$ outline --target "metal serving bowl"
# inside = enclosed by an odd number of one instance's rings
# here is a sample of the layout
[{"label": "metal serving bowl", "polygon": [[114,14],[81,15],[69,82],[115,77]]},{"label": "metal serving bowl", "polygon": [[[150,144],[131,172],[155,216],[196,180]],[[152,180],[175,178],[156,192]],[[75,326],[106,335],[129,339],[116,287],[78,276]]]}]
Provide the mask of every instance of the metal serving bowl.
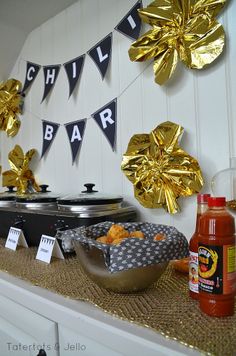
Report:
[{"label": "metal serving bowl", "polygon": [[168,262],[164,262],[158,264],[135,268],[119,272],[114,273],[110,273],[104,261],[104,256],[101,250],[95,247],[91,247],[89,248],[77,241],[74,241],[76,253],[80,261],[82,267],[84,271],[88,276],[92,280],[99,286],[106,289],[114,292],[123,293],[134,292],[144,290],[158,280],[168,265]]},{"label": "metal serving bowl", "polygon": [[[105,244],[97,240],[98,237],[106,235],[113,224],[111,221],[105,221],[94,225],[84,226],[62,232],[62,244],[64,251],[68,241],[73,243],[76,253],[85,272],[97,285],[111,291],[122,293],[134,292],[144,290],[158,280],[167,267],[170,260],[183,258],[189,255],[188,242],[185,236],[174,227],[170,226],[145,222],[129,222],[115,223],[121,226],[130,233],[134,231],[142,231],[145,237],[144,239],[134,238],[132,237],[123,239],[119,245]],[[155,239],[160,233],[164,237],[160,240]]]}]

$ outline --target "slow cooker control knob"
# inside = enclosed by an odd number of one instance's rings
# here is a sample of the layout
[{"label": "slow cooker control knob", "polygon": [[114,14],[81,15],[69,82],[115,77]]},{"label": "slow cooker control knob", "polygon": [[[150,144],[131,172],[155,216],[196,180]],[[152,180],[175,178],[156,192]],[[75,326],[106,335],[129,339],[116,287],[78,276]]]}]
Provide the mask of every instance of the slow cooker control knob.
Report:
[{"label": "slow cooker control knob", "polygon": [[95,187],[95,184],[91,183],[87,183],[83,185],[88,189],[86,191],[82,191],[82,193],[94,193],[99,191],[93,190],[93,187]]},{"label": "slow cooker control knob", "polygon": [[13,221],[13,227],[14,227],[18,228],[23,229],[24,224],[26,220],[24,220],[22,216],[16,216],[16,217]]},{"label": "slow cooker control knob", "polygon": [[58,232],[63,231],[69,228],[69,225],[64,222],[66,221],[58,219],[56,223],[54,225],[55,230]]}]

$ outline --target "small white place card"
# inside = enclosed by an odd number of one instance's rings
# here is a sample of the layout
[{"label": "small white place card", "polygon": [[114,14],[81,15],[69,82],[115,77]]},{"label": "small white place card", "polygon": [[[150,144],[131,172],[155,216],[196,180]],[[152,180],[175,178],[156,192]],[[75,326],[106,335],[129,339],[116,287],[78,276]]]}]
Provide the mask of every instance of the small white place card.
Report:
[{"label": "small white place card", "polygon": [[10,228],[6,242],[5,247],[15,251],[17,247],[18,246],[22,246],[28,248],[28,245],[25,238],[24,234],[22,230],[14,227],[10,227]]},{"label": "small white place card", "polygon": [[64,257],[57,240],[55,237],[48,236],[46,235],[42,235],[41,238],[36,257],[36,259],[40,260],[47,263],[50,263],[51,259],[52,256],[60,259],[64,259]]}]

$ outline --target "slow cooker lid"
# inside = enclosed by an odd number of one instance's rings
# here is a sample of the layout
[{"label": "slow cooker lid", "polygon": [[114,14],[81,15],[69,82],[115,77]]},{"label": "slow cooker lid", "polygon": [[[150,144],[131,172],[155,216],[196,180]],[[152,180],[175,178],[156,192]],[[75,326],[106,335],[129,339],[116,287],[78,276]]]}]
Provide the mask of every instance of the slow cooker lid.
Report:
[{"label": "slow cooker lid", "polygon": [[14,186],[8,186],[8,191],[6,191],[2,193],[0,193],[0,202],[3,201],[3,202],[7,201],[12,202],[10,201],[15,201],[16,199],[16,191],[14,190]]},{"label": "slow cooker lid", "polygon": [[47,203],[54,202],[56,203],[59,196],[58,194],[54,194],[47,190],[48,186],[49,185],[40,185],[41,191],[37,193],[29,193],[17,196],[16,197],[16,202],[23,203]]},{"label": "slow cooker lid", "polygon": [[37,203],[41,203],[56,202],[58,197],[57,195],[53,196],[54,195],[47,196],[43,195],[40,193],[35,193],[33,194],[28,194],[16,197],[16,202],[25,203],[33,203],[33,202]]},{"label": "slow cooker lid", "polygon": [[123,201],[123,198],[120,196],[101,193],[100,193],[92,188],[96,185],[92,183],[88,183],[83,185],[86,187],[86,190],[81,192],[80,194],[74,195],[67,195],[58,199],[58,204],[61,205],[79,206],[98,205],[103,205],[110,204],[119,203]]}]

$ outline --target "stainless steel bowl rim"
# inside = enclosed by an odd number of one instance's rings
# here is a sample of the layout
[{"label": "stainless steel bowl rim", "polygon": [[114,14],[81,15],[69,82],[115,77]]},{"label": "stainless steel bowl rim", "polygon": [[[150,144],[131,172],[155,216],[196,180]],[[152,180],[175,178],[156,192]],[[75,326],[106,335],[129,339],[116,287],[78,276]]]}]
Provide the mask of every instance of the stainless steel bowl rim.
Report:
[{"label": "stainless steel bowl rim", "polygon": [[120,203],[109,204],[93,205],[66,205],[58,203],[58,209],[64,211],[68,211],[81,213],[90,212],[109,211],[117,210],[120,209],[122,204]]},{"label": "stainless steel bowl rim", "polygon": [[36,210],[44,208],[49,209],[55,209],[57,207],[56,202],[57,201],[53,202],[17,202],[16,200],[15,206],[18,208],[27,209],[31,210],[36,209]]},{"label": "stainless steel bowl rim", "polygon": [[15,200],[0,200],[0,208],[9,207],[15,207],[16,205],[16,204]]}]

